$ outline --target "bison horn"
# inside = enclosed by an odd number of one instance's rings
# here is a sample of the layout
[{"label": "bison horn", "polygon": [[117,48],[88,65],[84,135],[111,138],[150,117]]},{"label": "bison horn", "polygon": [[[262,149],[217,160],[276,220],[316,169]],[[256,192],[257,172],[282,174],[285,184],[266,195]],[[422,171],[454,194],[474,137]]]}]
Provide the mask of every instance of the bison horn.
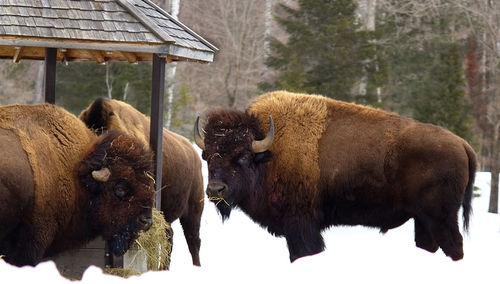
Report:
[{"label": "bison horn", "polygon": [[205,150],[205,148],[204,139],[199,130],[199,119],[200,117],[198,116],[195,123],[194,128],[194,139],[196,143],[200,149]]},{"label": "bison horn", "polygon": [[271,116],[269,116],[269,128],[268,132],[266,136],[263,140],[256,140],[252,142],[252,149],[254,153],[258,153],[263,152],[269,149],[271,146],[273,142],[274,138],[274,124]]},{"label": "bison horn", "polygon": [[110,170],[107,168],[103,168],[101,169],[92,171],[92,177],[96,180],[100,182],[107,182],[111,174]]}]

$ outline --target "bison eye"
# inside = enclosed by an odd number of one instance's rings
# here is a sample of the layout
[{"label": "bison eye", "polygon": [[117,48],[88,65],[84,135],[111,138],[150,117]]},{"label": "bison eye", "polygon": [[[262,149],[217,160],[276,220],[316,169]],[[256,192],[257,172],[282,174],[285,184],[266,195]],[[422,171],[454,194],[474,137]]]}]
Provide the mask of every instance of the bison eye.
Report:
[{"label": "bison eye", "polygon": [[238,158],[237,163],[242,166],[248,166],[250,162],[250,157],[247,155],[243,155]]},{"label": "bison eye", "polygon": [[114,189],[114,193],[117,198],[121,200],[123,200],[129,191],[130,186],[129,188],[128,182],[124,180],[119,180],[115,185]]}]

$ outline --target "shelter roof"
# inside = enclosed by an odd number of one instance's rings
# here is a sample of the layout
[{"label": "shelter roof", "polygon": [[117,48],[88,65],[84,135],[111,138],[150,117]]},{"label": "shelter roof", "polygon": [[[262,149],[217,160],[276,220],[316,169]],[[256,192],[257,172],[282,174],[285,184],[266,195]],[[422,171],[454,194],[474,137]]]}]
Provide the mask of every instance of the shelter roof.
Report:
[{"label": "shelter roof", "polygon": [[166,55],[168,61],[190,60],[205,62],[212,62],[217,48],[153,3],[146,0],[0,0],[0,58],[11,58],[16,62],[22,59],[44,59],[46,47],[53,48],[58,48],[57,60],[94,60],[100,63],[109,60],[117,60],[133,62],[151,60],[153,53]]}]

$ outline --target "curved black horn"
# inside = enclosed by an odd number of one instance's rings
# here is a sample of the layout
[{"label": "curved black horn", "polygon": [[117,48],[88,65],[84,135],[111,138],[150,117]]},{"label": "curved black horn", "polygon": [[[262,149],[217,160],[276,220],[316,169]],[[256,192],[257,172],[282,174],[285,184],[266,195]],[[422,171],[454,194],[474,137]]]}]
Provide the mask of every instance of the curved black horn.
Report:
[{"label": "curved black horn", "polygon": [[273,142],[274,138],[274,124],[271,116],[269,116],[269,128],[268,132],[266,136],[263,140],[256,140],[252,142],[252,149],[254,153],[258,153],[263,152],[269,149],[271,146]]},{"label": "curved black horn", "polygon": [[199,130],[199,119],[200,117],[198,116],[195,123],[194,128],[194,138],[195,142],[198,146],[200,148],[203,150],[205,150],[205,148],[204,139]]}]

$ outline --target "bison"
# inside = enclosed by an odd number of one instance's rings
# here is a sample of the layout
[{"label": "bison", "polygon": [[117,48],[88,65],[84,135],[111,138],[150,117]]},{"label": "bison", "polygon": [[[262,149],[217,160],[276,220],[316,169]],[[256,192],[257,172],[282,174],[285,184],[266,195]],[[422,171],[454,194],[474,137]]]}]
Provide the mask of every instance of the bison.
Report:
[{"label": "bison", "polygon": [[[183,137],[168,130],[163,129],[163,152],[162,179],[161,205],[166,221],[170,223],[179,218],[192,258],[193,264],[199,266],[200,262],[199,256],[200,242],[199,233],[201,216],[203,209],[203,180],[201,170],[201,159],[191,143]],[[107,130],[120,130],[149,143],[150,119],[131,106],[121,101],[103,98],[98,98],[86,109],[80,114],[80,118],[90,128],[100,134]]]},{"label": "bison", "polygon": [[23,105],[1,106],[0,112],[0,253],[7,262],[18,266],[35,265],[45,258],[51,258],[64,251],[76,248],[99,236],[104,238],[113,254],[122,255],[142,230],[147,230],[152,224],[152,208],[154,201],[153,177],[150,175],[153,167],[153,156],[148,147],[139,140],[119,131],[110,132],[98,138],[79,118],[54,105],[43,104],[30,106]]},{"label": "bison", "polygon": [[455,260],[463,259],[463,246],[458,224],[458,210],[463,206],[463,227],[468,229],[474,178],[477,164],[474,151],[465,141],[443,128],[372,108],[339,101],[316,95],[297,94],[277,91],[262,95],[250,104],[245,111],[217,108],[207,111],[204,119],[206,123],[200,133],[199,117],[194,128],[195,141],[202,150],[202,157],[208,164],[207,196],[215,203],[223,219],[228,218],[232,208],[237,207],[275,236],[285,236],[291,261],[323,251],[325,246],[320,232],[332,225],[360,225],[379,228],[382,233],[401,225],[412,217],[414,221],[416,247],[435,253],[440,247],[445,254]]}]

